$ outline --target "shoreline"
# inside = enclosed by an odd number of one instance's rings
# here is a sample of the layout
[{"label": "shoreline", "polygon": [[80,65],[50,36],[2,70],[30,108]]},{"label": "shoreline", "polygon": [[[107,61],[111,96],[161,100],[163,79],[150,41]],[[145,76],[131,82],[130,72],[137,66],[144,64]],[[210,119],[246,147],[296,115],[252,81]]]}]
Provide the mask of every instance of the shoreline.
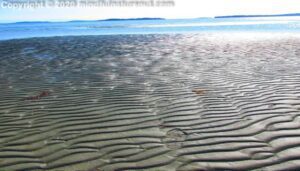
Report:
[{"label": "shoreline", "polygon": [[159,33],[138,33],[134,34],[130,33],[126,34],[98,34],[92,35],[94,34],[88,35],[63,35],[45,36],[29,37],[5,39],[0,39],[0,42],[13,41],[19,41],[28,40],[33,39],[31,40],[38,39],[45,39],[66,38],[72,38],[93,37],[106,37],[113,36],[111,37],[126,36],[133,36],[162,35],[170,36],[175,35],[188,35],[186,36],[192,35],[196,35],[194,36],[200,35],[209,36],[207,35],[217,36],[221,36],[219,35],[230,37],[231,33],[234,36],[242,38],[240,39],[246,38],[252,36],[259,36],[256,38],[261,38],[265,36],[270,37],[274,37],[278,36],[285,37],[300,37],[300,32],[296,32],[276,31],[272,32],[266,31],[234,31],[236,30],[228,31],[217,31],[211,30],[213,31],[204,31],[198,32],[200,31],[190,32],[177,32],[163,33],[165,32]]}]

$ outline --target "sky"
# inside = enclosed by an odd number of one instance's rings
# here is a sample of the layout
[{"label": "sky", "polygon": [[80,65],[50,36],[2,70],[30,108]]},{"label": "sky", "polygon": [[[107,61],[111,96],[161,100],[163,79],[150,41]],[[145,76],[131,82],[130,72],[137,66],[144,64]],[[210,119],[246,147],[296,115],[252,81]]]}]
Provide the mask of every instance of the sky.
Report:
[{"label": "sky", "polygon": [[[0,0],[0,22],[32,21],[57,21],[80,20],[91,20],[113,18],[131,18],[152,17],[169,18],[173,19],[176,18],[187,18],[210,17],[224,15],[257,14],[272,14],[295,13],[300,13],[300,0],[168,0],[174,2],[176,6],[170,7],[91,7],[87,8],[79,7],[70,7],[66,8],[60,7],[47,7],[32,9],[34,8],[23,8],[25,9],[9,8],[7,5],[10,0]],[[60,0],[44,0],[48,2],[57,2]],[[30,0],[34,2],[39,0]]]}]

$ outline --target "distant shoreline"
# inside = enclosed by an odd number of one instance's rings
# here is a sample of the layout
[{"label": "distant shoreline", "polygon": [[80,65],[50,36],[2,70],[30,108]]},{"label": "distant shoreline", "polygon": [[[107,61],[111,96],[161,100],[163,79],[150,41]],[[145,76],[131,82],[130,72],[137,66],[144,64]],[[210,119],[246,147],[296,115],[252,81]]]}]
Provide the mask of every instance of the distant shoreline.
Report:
[{"label": "distant shoreline", "polygon": [[[167,20],[164,18],[124,18],[126,19],[118,18],[109,18],[111,19],[95,20],[77,20],[65,21],[60,21],[62,22],[68,23],[69,21],[69,23],[78,22],[94,22],[111,21],[135,21],[142,20],[140,21],[145,20]],[[37,24],[46,23],[54,23],[61,22],[59,21],[52,21],[54,22],[48,21],[21,21],[21,22],[5,23],[0,23],[3,24],[32,24],[39,23]]]},{"label": "distant shoreline", "polygon": [[[79,20],[61,21],[25,21],[1,23],[0,21],[0,24],[34,24],[53,23],[66,23],[85,22],[96,22],[115,21],[136,21],[159,20],[170,20],[165,18],[151,17],[143,17],[141,18],[113,18],[94,20]],[[205,17],[200,17],[201,18],[217,18],[215,19],[222,18],[245,18],[264,17],[294,17],[299,16],[300,18],[300,13],[290,13],[288,14],[281,14],[263,15],[227,15],[223,16]],[[199,17],[198,18],[185,18],[188,19],[199,19]]]},{"label": "distant shoreline", "polygon": [[213,18],[245,18],[249,17],[247,18],[254,17],[289,17],[296,16],[300,16],[300,13],[292,13],[290,14],[283,14],[267,15],[237,15],[221,16],[216,16]]}]

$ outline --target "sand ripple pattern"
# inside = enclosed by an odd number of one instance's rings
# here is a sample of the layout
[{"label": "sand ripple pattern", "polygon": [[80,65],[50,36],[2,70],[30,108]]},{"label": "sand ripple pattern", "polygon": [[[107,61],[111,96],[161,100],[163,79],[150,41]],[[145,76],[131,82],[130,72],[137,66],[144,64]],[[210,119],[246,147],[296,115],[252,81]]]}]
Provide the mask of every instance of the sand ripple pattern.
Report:
[{"label": "sand ripple pattern", "polygon": [[[230,35],[198,34],[184,35],[144,35],[65,37],[43,38],[4,41],[0,43],[0,170],[135,170],[139,169],[150,170],[293,170],[300,169],[300,39],[290,36],[257,38],[245,37],[235,38]],[[51,95],[34,100],[24,100],[24,98],[36,95],[43,91],[49,91]]]}]

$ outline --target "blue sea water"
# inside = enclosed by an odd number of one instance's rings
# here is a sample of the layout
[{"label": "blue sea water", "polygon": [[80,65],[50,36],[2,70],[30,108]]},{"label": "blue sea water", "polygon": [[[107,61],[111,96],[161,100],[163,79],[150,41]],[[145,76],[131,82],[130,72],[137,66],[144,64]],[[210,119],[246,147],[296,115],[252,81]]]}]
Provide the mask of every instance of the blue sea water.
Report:
[{"label": "blue sea water", "polygon": [[0,40],[16,39],[20,38],[41,37],[76,35],[103,35],[126,34],[146,34],[175,33],[204,32],[228,32],[232,31],[245,32],[300,32],[300,17],[266,17],[264,18],[260,17],[258,18],[210,18],[188,19],[149,20],[130,20],[108,21],[94,21],[60,22],[31,22],[0,24]]}]

